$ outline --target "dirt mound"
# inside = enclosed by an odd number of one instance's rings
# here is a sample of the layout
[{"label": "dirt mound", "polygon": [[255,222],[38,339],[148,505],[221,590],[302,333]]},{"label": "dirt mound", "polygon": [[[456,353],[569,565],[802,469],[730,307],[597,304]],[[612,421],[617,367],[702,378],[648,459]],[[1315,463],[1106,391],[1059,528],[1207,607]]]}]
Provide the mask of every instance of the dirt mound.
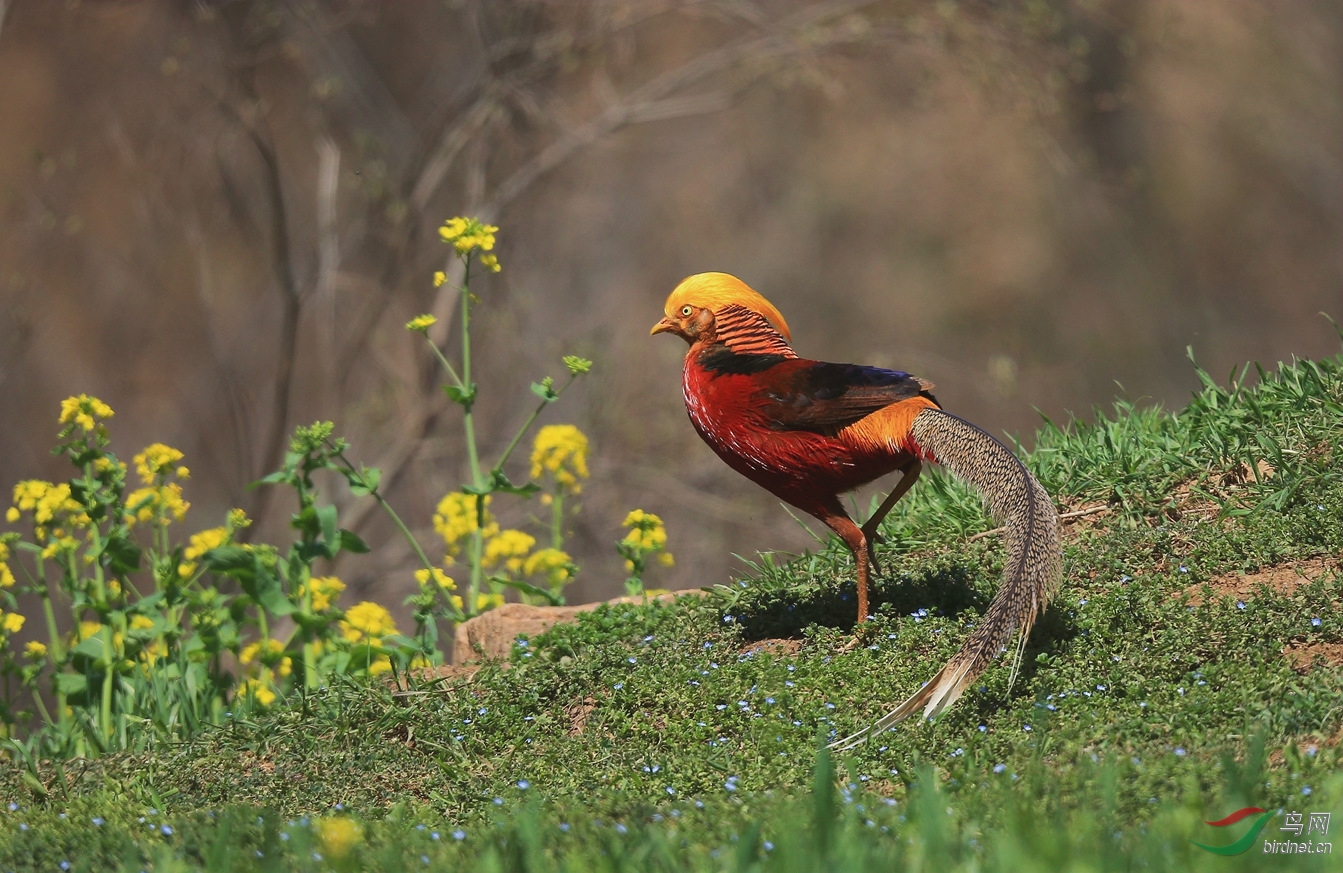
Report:
[{"label": "dirt mound", "polygon": [[[1297,588],[1316,581],[1328,574],[1343,572],[1343,564],[1338,556],[1326,556],[1274,566],[1251,574],[1228,574],[1209,580],[1206,584],[1216,595],[1243,600],[1252,596],[1263,585],[1276,593],[1290,594]],[[1191,605],[1201,605],[1204,600],[1204,584],[1186,589]]]}]

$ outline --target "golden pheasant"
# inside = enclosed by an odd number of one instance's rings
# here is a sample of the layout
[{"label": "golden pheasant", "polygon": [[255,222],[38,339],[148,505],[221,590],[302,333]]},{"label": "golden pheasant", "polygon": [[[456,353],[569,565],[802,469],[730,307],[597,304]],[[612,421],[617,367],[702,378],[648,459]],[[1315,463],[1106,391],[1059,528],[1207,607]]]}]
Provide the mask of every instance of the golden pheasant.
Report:
[{"label": "golden pheasant", "polygon": [[[929,719],[952,704],[1017,632],[1016,668],[1028,633],[1058,584],[1061,573],[1057,515],[1049,496],[1016,456],[990,434],[941,409],[927,381],[906,373],[867,366],[819,362],[798,357],[791,347],[790,329],[777,309],[742,281],[725,273],[701,273],[683,280],[666,299],[665,314],[650,333],[675,333],[689,343],[683,371],[684,398],[692,424],[706,443],[733,469],[829,526],[855,556],[859,622],[868,618],[868,579],[880,522],[917,479],[924,461],[937,462],[968,481],[982,496],[994,517],[1004,526],[1008,557],[1001,586],[985,617],[960,650],[928,683],[875,725],[835,744],[848,747],[922,709]],[[870,519],[860,526],[847,515],[839,496],[897,470],[903,476]]]}]

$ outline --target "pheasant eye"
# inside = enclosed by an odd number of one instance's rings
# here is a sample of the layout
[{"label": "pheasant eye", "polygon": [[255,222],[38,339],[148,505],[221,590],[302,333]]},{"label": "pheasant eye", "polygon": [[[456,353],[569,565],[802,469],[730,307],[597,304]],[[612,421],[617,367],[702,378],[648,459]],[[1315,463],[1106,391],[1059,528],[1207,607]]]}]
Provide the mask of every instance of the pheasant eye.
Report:
[{"label": "pheasant eye", "polygon": [[693,307],[689,305],[686,305],[681,308],[680,312],[683,317],[687,317],[691,315],[693,311]]}]

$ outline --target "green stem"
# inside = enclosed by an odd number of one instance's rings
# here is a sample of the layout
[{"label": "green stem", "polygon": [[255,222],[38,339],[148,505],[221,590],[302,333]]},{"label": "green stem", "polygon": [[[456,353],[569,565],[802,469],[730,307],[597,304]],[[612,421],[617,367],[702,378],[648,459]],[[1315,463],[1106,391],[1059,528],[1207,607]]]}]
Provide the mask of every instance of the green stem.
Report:
[{"label": "green stem", "polygon": [[105,663],[105,671],[101,690],[100,713],[100,727],[103,737],[110,740],[112,736],[111,709],[113,684],[115,675],[114,671],[116,667],[111,637],[114,631],[109,624],[106,629],[103,651]]},{"label": "green stem", "polygon": [[552,498],[551,539],[553,549],[561,550],[563,546],[563,490],[557,484],[556,491]]},{"label": "green stem", "polygon": [[553,398],[543,399],[532,412],[517,432],[492,470],[501,470],[523,437],[528,431],[539,415],[547,406],[559,399],[562,394],[575,380],[576,375],[571,373],[568,380],[560,388],[556,390]]}]

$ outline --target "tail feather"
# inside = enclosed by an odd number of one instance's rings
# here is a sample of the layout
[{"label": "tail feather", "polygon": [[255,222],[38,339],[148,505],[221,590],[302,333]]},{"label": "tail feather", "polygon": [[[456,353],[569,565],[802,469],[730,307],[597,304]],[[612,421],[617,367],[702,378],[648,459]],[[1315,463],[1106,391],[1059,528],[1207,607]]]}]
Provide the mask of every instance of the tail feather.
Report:
[{"label": "tail feather", "polygon": [[946,467],[971,484],[984,499],[993,517],[1005,528],[1006,564],[1001,586],[984,617],[956,655],[917,692],[871,726],[831,745],[847,750],[922,709],[925,718],[932,718],[953,704],[986,669],[1001,648],[1018,635],[1012,667],[1013,681],[1019,668],[1027,636],[1059,584],[1061,576],[1058,521],[1052,500],[1016,455],[993,436],[958,417],[932,407],[916,416],[909,433],[922,455]]}]

